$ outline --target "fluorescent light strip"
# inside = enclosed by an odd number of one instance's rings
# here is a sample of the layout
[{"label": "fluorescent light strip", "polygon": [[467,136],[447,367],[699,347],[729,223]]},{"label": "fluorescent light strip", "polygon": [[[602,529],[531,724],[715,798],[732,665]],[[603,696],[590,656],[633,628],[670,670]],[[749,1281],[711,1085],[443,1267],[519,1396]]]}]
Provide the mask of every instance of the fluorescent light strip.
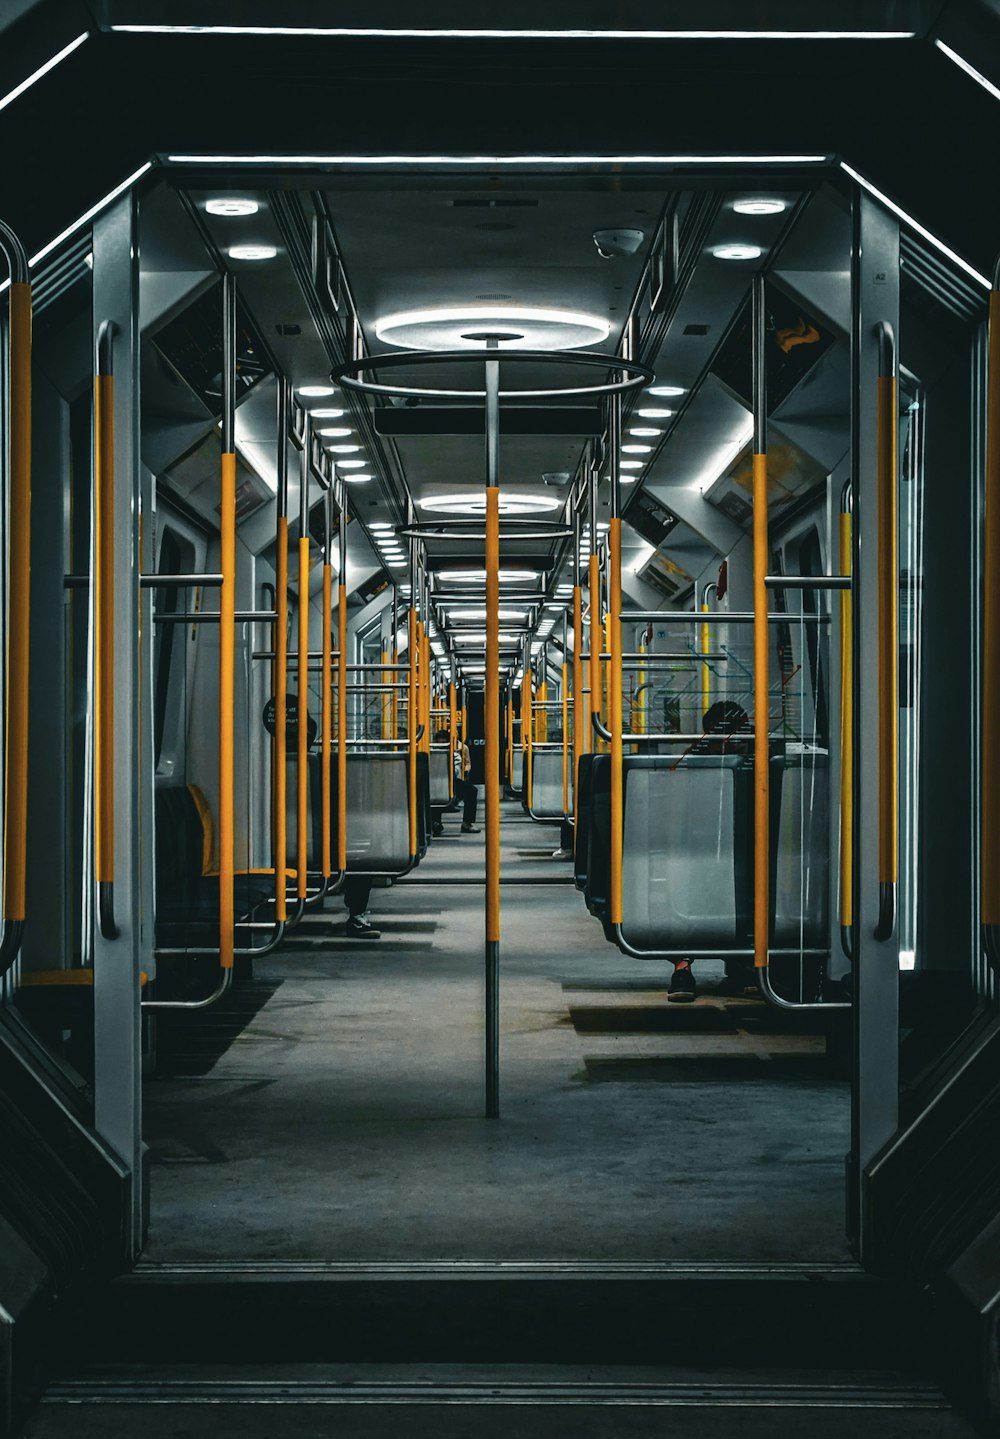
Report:
[{"label": "fluorescent light strip", "polygon": [[[109,204],[133,185],[152,168],[153,161],[145,163],[44,246],[28,260],[31,268],[37,265],[67,239],[97,215]],[[10,279],[0,283],[0,294],[10,286]]]},{"label": "fluorescent light strip", "polygon": [[987,290],[991,289],[990,280],[967,261],[947,246],[858,172],[845,162],[841,161],[841,168],[906,224],[974,279]]},{"label": "fluorescent light strip", "polygon": [[321,27],[173,24],[117,24],[110,27],[113,32],[152,34],[293,36],[318,37],[541,39],[567,39],[776,40],[898,40],[915,38],[914,31],[846,30],[771,30],[559,29],[403,27]]},{"label": "fluorescent light strip", "polygon": [[516,166],[569,164],[580,165],[603,164],[678,165],[809,165],[830,163],[828,154],[776,155],[489,155],[296,155],[168,154],[167,161],[173,164],[198,165],[318,166],[337,165],[465,165],[475,166],[512,165]]},{"label": "fluorescent light strip", "polygon": [[993,84],[980,72],[973,67],[969,62],[939,39],[934,41],[935,46],[953,62],[970,76],[996,99],[1000,100],[1000,89]]},{"label": "fluorescent light strip", "polygon": [[89,32],[84,32],[36,70],[12,90],[0,99],[0,110],[4,109],[83,44],[89,37]]}]

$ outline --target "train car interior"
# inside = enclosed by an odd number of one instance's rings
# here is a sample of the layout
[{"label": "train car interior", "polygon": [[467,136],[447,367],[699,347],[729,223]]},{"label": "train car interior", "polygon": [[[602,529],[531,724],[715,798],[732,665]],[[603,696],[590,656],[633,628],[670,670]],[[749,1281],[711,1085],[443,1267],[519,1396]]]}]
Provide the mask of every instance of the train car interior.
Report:
[{"label": "train car interior", "polygon": [[[772,94],[744,149],[715,129],[692,156],[651,141],[608,149],[546,102],[534,151],[521,109],[505,142],[496,100],[526,96],[512,37],[475,32],[483,115],[443,146],[432,85],[454,61],[455,31],[402,30],[383,4],[358,42],[299,4],[284,30],[258,6],[211,5],[214,24],[174,21],[167,6],[53,5],[59,35],[77,12],[95,16],[23,93],[45,146],[62,133],[97,47],[140,115],[142,77],[187,74],[190,115],[135,120],[147,155],[108,186],[74,174],[57,224],[20,160],[0,201],[3,648],[3,927],[0,936],[0,1305],[0,1436],[439,1433],[717,1436],[738,1416],[748,1435],[969,1436],[1000,1424],[999,829],[993,792],[1000,709],[1000,292],[984,231],[925,198],[912,158],[845,148],[811,115],[800,136]],[[960,120],[990,99],[944,41],[993,36],[981,7],[899,5],[845,45],[868,77],[873,49],[907,56]],[[357,77],[398,76],[413,133],[374,120],[379,143],[332,143],[322,110],[339,43],[359,44]],[[220,58],[260,101],[263,81],[302,85],[302,113],[250,138],[209,124],[227,113],[208,92]],[[810,64],[820,48],[776,29],[770,41],[732,32],[714,87],[769,45]],[[0,22],[32,77],[46,52],[43,0]],[[560,28],[530,64],[554,75]],[[442,46],[439,71],[410,56],[409,44]]]}]

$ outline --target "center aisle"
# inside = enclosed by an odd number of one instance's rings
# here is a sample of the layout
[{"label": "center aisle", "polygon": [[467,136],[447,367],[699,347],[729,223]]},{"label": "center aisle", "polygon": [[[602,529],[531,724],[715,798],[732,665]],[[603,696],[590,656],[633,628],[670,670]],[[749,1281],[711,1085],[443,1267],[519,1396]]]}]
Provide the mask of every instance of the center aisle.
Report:
[{"label": "center aisle", "polygon": [[[821,1037],[758,1003],[707,996],[694,1006],[667,1006],[668,967],[628,960],[607,942],[568,879],[572,866],[552,858],[559,831],[528,822],[519,806],[505,803],[502,830],[501,1119],[483,1119],[483,890],[469,880],[483,873],[483,835],[458,836],[454,818],[413,877],[372,895],[372,919],[383,932],[378,943],[347,939],[340,900],[309,922],[296,948],[268,957],[226,1008],[161,1024],[160,1042],[170,1073],[146,1081],[146,1134],[153,1162],[149,1261],[285,1259],[634,1259],[832,1261],[847,1259],[842,1222],[842,1162],[848,1145],[849,1089],[827,1066]],[[511,882],[544,877],[554,884]]]}]

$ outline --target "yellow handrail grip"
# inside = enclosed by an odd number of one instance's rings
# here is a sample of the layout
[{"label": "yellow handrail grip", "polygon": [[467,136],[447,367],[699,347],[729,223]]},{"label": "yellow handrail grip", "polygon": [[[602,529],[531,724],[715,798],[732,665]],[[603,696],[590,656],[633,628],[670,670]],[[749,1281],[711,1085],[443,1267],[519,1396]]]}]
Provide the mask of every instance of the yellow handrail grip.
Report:
[{"label": "yellow handrail grip", "polygon": [[10,406],[8,596],[8,634],[5,731],[3,915],[9,921],[25,921],[26,907],[29,704],[30,533],[31,515],[31,390],[32,303],[30,283],[16,282],[10,286],[9,311]]},{"label": "yellow handrail grip", "polygon": [[276,546],[275,699],[275,772],[276,842],[275,864],[276,872],[276,917],[279,922],[287,919],[287,902],[286,885],[281,878],[287,870],[287,642],[288,604],[288,520],[282,515],[277,522]]},{"label": "yellow handrail grip", "polygon": [[608,694],[609,725],[611,732],[611,834],[610,919],[613,925],[622,923],[623,815],[623,727],[621,608],[621,518],[613,517],[609,523],[609,608],[606,625],[609,645]]},{"label": "yellow handrail grip", "polygon": [[95,635],[94,644],[95,690],[94,782],[95,801],[95,880],[99,883],[114,882],[115,806],[114,768],[115,750],[115,463],[114,440],[114,379],[107,374],[95,377]]},{"label": "yellow handrail grip", "polygon": [[[853,923],[853,676],[852,595],[850,589],[843,589],[839,594],[840,608],[840,925],[849,929]],[[852,570],[852,519],[849,510],[839,515],[839,566],[841,575],[849,575]]]},{"label": "yellow handrail grip", "polygon": [[343,874],[347,869],[348,766],[347,700],[348,673],[347,668],[347,585],[339,582],[337,609],[338,639],[338,701],[337,722],[338,744],[337,758],[338,774],[338,848],[337,867]]},{"label": "yellow handrail grip", "polygon": [[409,846],[411,859],[415,859],[417,854],[417,743],[416,736],[418,720],[417,705],[417,610],[411,606],[408,612],[407,733],[408,775]]},{"label": "yellow handrail grip", "polygon": [[308,678],[310,542],[308,536],[301,536],[298,543],[298,582],[299,586],[298,605],[297,780],[297,898],[302,901],[307,897],[308,801]]},{"label": "yellow handrail grip", "polygon": [[588,563],[588,580],[590,619],[590,659],[588,663],[588,672],[590,695],[590,709],[592,713],[600,713],[600,656],[602,645],[602,632],[600,610],[599,569],[597,555],[591,554]]},{"label": "yellow handrail grip", "polygon": [[1000,291],[990,293],[987,387],[987,423],[984,528],[981,752],[981,918],[983,925],[1000,926],[1000,770],[997,753],[1000,742]]},{"label": "yellow handrail grip", "polygon": [[880,540],[878,556],[879,605],[878,610],[879,673],[879,883],[895,883],[897,878],[898,834],[898,695],[897,468],[896,376],[879,376],[878,381],[878,410],[876,436],[878,483],[878,521]]},{"label": "yellow handrail grip", "polygon": [[499,487],[490,484],[486,489],[485,561],[486,567],[486,637],[485,728],[486,899],[485,939],[487,943],[500,941],[500,839],[499,728]]},{"label": "yellow handrail grip", "polygon": [[331,831],[332,683],[332,564],[324,562],[322,578],[322,627],[321,694],[321,868],[324,878],[332,874]]},{"label": "yellow handrail grip", "polygon": [[234,961],[234,872],[235,860],[233,715],[234,711],[236,565],[236,453],[223,453],[221,457],[220,548],[220,570],[222,577],[219,606],[219,838],[219,947],[221,968],[232,969]]},{"label": "yellow handrail grip", "polygon": [[763,968],[768,964],[769,928],[769,685],[768,599],[765,581],[768,557],[768,511],[767,456],[756,452],[753,456],[753,567],[754,745],[754,962],[756,967]]}]

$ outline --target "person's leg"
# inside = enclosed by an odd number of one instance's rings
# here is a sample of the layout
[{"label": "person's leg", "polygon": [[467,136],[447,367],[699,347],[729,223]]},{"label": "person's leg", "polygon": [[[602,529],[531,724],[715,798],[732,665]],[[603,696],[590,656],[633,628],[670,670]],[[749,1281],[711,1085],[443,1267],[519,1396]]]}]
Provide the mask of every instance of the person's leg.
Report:
[{"label": "person's leg", "polygon": [[372,886],[372,877],[365,875],[347,876],[344,889],[344,900],[349,916],[346,927],[346,933],[354,937],[369,939],[379,939],[380,933],[365,917]]},{"label": "person's leg", "polygon": [[463,780],[464,805],[462,826],[463,832],[469,832],[474,829],[478,802],[478,787],[469,780]]},{"label": "person's leg", "polygon": [[673,976],[668,993],[668,1002],[692,1002],[696,997],[696,987],[690,961],[686,958],[676,962]]}]

